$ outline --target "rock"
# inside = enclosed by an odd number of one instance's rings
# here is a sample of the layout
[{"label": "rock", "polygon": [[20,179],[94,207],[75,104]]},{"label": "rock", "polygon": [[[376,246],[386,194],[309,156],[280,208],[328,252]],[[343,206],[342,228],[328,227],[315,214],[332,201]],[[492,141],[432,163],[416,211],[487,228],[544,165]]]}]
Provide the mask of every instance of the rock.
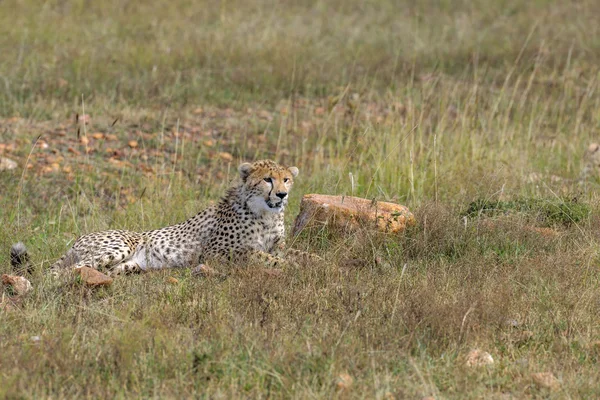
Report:
[{"label": "rock", "polygon": [[505,325],[512,328],[518,328],[520,324],[519,323],[516,319],[509,319],[505,320]]},{"label": "rock", "polygon": [[196,276],[207,277],[222,276],[219,272],[205,264],[200,264],[191,270],[193,276]]},{"label": "rock", "polygon": [[540,387],[549,389],[553,391],[560,389],[560,384],[559,380],[555,377],[553,373],[549,372],[539,372],[537,373],[532,373],[531,376],[532,379],[535,384]]},{"label": "rock", "polygon": [[408,208],[398,204],[374,201],[362,198],[346,196],[334,196],[315,194],[308,194],[303,197],[300,207],[300,213],[296,218],[293,231],[295,236],[307,227],[329,225],[348,231],[353,231],[363,226],[370,224],[381,231],[391,233],[402,233],[407,227],[415,224],[415,218]]},{"label": "rock", "polygon": [[492,356],[487,352],[483,351],[479,349],[475,349],[470,351],[467,355],[465,363],[467,367],[480,367],[490,365],[494,363]]},{"label": "rock", "polygon": [[353,378],[347,373],[340,373],[336,378],[335,383],[338,390],[345,391],[349,390],[353,384]]},{"label": "rock", "polygon": [[0,171],[5,170],[9,170],[16,169],[18,165],[16,162],[8,158],[2,157],[0,157]]},{"label": "rock", "polygon": [[11,287],[15,294],[20,296],[24,295],[32,289],[32,285],[25,277],[19,276],[3,274],[2,277],[2,281],[3,285]]},{"label": "rock", "polygon": [[231,153],[225,152],[221,152],[217,155],[224,161],[230,162],[233,161],[233,156]]},{"label": "rock", "polygon": [[85,267],[77,268],[73,271],[79,275],[82,281],[88,286],[93,286],[91,287],[100,286],[107,286],[113,283],[113,279],[112,278],[92,268]]}]

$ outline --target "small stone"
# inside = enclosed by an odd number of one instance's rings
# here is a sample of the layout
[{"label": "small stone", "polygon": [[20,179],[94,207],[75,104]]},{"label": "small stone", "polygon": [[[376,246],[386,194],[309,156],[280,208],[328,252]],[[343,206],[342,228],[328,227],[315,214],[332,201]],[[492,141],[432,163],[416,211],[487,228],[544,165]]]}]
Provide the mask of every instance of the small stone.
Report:
[{"label": "small stone", "polygon": [[112,278],[92,268],[87,267],[75,268],[75,273],[79,275],[82,281],[88,286],[93,286],[91,287],[100,286],[107,286],[114,282]]},{"label": "small stone", "polygon": [[519,327],[520,324],[519,323],[516,319],[509,319],[505,320],[505,325],[507,325],[509,327],[515,328]]},{"label": "small stone", "polygon": [[233,156],[231,153],[225,152],[220,152],[218,155],[222,160],[230,162],[233,161]]},{"label": "small stone", "polygon": [[79,122],[87,125],[88,124],[91,122],[91,118],[90,115],[86,114],[83,114],[78,116],[78,120]]},{"label": "small stone", "polygon": [[349,390],[353,384],[353,378],[347,373],[342,373],[337,376],[335,382],[338,389],[338,390],[345,391]]},{"label": "small stone", "polygon": [[26,278],[19,276],[3,274],[2,277],[2,281],[3,285],[11,287],[15,294],[21,296],[27,293],[32,290],[32,286],[30,282]]},{"label": "small stone", "polygon": [[408,208],[402,205],[348,196],[333,196],[317,194],[308,194],[303,197],[300,207],[300,212],[295,221],[293,230],[295,235],[307,227],[330,225],[348,231],[355,231],[361,227],[369,224],[381,231],[391,233],[402,233],[407,227],[415,224],[415,218]]},{"label": "small stone", "polygon": [[200,264],[191,270],[193,276],[210,277],[220,275],[217,271],[205,264]]},{"label": "small stone", "polygon": [[131,148],[137,148],[138,146],[138,142],[135,140],[131,140],[128,142],[128,146]]},{"label": "small stone", "polygon": [[258,112],[258,116],[263,119],[270,121],[273,119],[271,113],[266,110],[262,110]]},{"label": "small stone", "polygon": [[558,390],[560,387],[560,383],[558,379],[554,375],[552,372],[540,372],[536,373],[532,373],[531,376],[532,379],[535,384],[540,387],[549,389],[552,391]]},{"label": "small stone", "polygon": [[16,169],[18,165],[15,161],[5,157],[0,157],[0,171],[5,170],[9,170]]},{"label": "small stone", "polygon": [[487,352],[483,351],[479,349],[474,349],[469,352],[466,358],[466,362],[465,363],[467,367],[480,367],[490,365],[494,363],[492,356]]}]

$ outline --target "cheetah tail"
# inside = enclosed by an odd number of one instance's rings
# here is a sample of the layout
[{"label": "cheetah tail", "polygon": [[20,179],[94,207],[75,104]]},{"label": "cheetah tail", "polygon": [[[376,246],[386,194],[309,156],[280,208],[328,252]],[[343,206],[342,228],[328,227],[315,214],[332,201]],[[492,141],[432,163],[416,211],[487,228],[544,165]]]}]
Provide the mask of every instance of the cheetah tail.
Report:
[{"label": "cheetah tail", "polygon": [[21,242],[17,242],[19,243],[13,244],[10,250],[10,261],[14,271],[17,272],[30,272],[32,265],[31,266],[29,255],[26,246]]}]

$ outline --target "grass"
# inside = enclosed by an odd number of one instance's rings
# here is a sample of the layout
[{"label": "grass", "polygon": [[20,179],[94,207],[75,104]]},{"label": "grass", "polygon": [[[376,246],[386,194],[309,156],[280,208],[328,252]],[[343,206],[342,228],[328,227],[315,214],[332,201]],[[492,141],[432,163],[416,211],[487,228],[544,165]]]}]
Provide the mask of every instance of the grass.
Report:
[{"label": "grass", "polygon": [[588,217],[590,210],[588,205],[580,203],[575,199],[552,199],[548,200],[540,199],[530,199],[518,198],[511,201],[500,201],[502,200],[491,201],[487,199],[479,199],[471,202],[463,215],[470,217],[480,217],[481,215],[492,216],[513,213],[520,213],[529,218],[534,217],[538,223],[549,225],[567,225],[580,223]]},{"label": "grass", "polygon": [[[16,171],[0,171],[0,273],[10,272],[8,248],[19,239],[27,243],[37,268],[32,280],[35,289],[14,312],[0,311],[0,398],[130,397],[315,398],[590,398],[598,392],[600,347],[598,258],[600,225],[597,176],[580,182],[586,147],[596,138],[600,122],[598,4],[590,0],[567,3],[549,1],[293,2],[244,1],[211,2],[34,2],[26,0],[0,2],[0,154],[20,163]],[[300,171],[286,219],[291,225],[303,194],[312,192],[361,196],[407,204],[416,215],[417,225],[398,238],[367,231],[348,237],[317,232],[290,239],[294,247],[315,251],[328,262],[289,270],[280,278],[264,276],[254,268],[233,268],[228,279],[197,279],[188,270],[166,271],[117,279],[111,287],[98,290],[53,281],[42,273],[82,233],[110,228],[151,229],[182,221],[219,197],[234,178],[238,162],[265,157],[298,166]],[[473,347],[490,352],[496,363],[488,368],[466,368],[464,358]],[[551,371],[562,383],[555,392],[535,385],[531,373]],[[340,373],[349,373],[355,383],[341,392],[335,382]]]}]

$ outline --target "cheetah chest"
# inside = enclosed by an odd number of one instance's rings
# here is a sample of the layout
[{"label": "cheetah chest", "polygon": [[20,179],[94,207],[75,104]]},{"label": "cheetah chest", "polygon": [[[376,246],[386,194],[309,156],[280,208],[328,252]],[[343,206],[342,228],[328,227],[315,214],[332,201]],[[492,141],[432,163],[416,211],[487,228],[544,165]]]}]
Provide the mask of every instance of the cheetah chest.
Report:
[{"label": "cheetah chest", "polygon": [[255,246],[252,246],[257,250],[268,252],[272,252],[279,242],[283,239],[284,235],[284,228],[283,223],[279,224],[269,224],[261,221],[259,229],[259,233],[254,240],[255,240]]}]

